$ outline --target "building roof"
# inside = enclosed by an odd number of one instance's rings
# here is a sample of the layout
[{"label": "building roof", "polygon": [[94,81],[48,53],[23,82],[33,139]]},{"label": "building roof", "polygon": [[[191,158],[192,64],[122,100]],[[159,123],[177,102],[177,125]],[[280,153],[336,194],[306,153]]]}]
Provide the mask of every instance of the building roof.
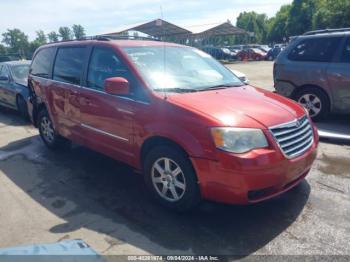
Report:
[{"label": "building roof", "polygon": [[113,33],[108,33],[103,35],[120,35],[129,31],[137,31],[154,37],[179,36],[218,36],[227,35],[248,34],[248,32],[235,26],[229,21],[222,23],[215,23],[202,25],[190,26],[190,30],[184,28],[171,23],[161,19],[157,19],[149,22],[138,24],[132,26],[121,28],[117,31]]},{"label": "building roof", "polygon": [[137,31],[155,37],[159,37],[186,34],[191,34],[191,32],[174,24],[173,24],[161,19],[157,19],[152,21],[136,25],[136,26],[129,27],[124,29],[117,32],[105,34],[106,35],[117,35],[130,31]]},{"label": "building roof", "polygon": [[219,24],[215,26],[202,31],[202,32],[195,33],[198,35],[209,36],[216,36],[231,35],[248,34],[248,32],[240,28],[236,27],[229,21],[227,21],[227,22]]}]

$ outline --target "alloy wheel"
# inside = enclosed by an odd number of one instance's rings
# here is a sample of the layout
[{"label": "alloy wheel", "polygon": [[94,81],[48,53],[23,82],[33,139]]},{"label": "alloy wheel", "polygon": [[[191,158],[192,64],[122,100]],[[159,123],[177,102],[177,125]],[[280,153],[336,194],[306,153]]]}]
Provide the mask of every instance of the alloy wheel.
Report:
[{"label": "alloy wheel", "polygon": [[180,200],[184,196],[186,189],[186,183],[184,174],[182,170],[178,164],[174,161],[169,158],[163,157],[155,161],[153,165],[151,170],[152,182],[154,187],[159,195],[164,199],[171,202],[175,202]]},{"label": "alloy wheel", "polygon": [[318,115],[321,112],[322,108],[322,103],[320,99],[316,95],[312,94],[304,94],[299,98],[298,102],[306,108],[309,112],[310,117],[314,117]]},{"label": "alloy wheel", "polygon": [[49,144],[53,143],[54,139],[54,131],[51,120],[48,117],[44,116],[41,121],[41,129],[43,137]]}]

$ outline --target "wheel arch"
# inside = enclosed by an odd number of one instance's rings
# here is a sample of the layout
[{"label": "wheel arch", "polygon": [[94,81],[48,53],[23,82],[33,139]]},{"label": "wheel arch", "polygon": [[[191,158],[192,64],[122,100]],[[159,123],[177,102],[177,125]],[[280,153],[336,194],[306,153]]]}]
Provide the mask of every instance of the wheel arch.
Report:
[{"label": "wheel arch", "polygon": [[146,156],[148,152],[149,152],[154,148],[158,146],[165,145],[172,146],[176,148],[186,155],[188,158],[189,154],[188,153],[183,147],[173,140],[163,136],[154,136],[147,138],[143,143],[140,152],[140,159],[142,168],[143,168],[143,164]]},{"label": "wheel arch", "polygon": [[304,85],[303,85],[294,89],[291,95],[292,98],[295,99],[297,94],[300,92],[304,91],[302,90],[308,90],[306,89],[312,88],[316,89],[323,93],[327,99],[329,104],[329,110],[332,111],[333,105],[331,97],[331,94],[323,88],[317,85],[310,84],[306,84]]},{"label": "wheel arch", "polygon": [[39,104],[34,107],[33,112],[33,123],[35,127],[38,127],[38,117],[39,113],[43,110],[47,110],[46,104],[43,102]]}]

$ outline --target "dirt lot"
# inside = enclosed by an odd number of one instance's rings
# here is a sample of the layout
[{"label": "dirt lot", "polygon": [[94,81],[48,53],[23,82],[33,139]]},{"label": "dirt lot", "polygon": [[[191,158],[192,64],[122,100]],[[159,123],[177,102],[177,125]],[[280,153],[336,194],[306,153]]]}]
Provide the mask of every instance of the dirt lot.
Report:
[{"label": "dirt lot", "polygon": [[[184,215],[174,214],[159,207],[150,201],[140,176],[136,174],[127,166],[84,148],[76,146],[71,150],[56,152],[49,152],[41,142],[37,131],[18,117],[16,113],[0,108],[0,247],[24,245],[35,243],[48,243],[66,239],[83,239],[94,249],[101,254],[223,254],[245,256],[256,254],[269,254],[350,255],[350,147],[339,144],[320,143],[318,157],[309,176],[298,187],[275,199],[256,205],[241,207],[204,203],[198,211]],[[233,65],[235,69],[245,72],[253,83],[266,87],[271,86],[271,63],[262,62]]]}]

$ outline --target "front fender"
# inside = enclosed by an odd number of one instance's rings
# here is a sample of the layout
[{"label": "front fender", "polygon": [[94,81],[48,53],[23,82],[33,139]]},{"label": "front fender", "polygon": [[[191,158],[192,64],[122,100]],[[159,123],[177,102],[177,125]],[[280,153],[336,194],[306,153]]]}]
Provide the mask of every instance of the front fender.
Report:
[{"label": "front fender", "polygon": [[186,151],[189,156],[194,157],[202,157],[205,155],[205,151],[203,147],[196,137],[188,131],[180,126],[169,124],[171,123],[165,124],[155,123],[144,127],[146,132],[147,132],[147,136],[142,139],[145,141],[152,137],[163,137],[173,141],[180,146]]}]

